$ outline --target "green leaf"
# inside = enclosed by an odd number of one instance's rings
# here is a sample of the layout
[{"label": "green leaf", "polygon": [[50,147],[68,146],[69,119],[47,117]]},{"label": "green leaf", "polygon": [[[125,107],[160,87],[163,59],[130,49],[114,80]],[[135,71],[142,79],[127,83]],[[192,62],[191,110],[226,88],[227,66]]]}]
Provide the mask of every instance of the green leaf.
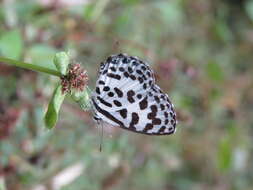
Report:
[{"label": "green leaf", "polygon": [[160,14],[159,15],[164,22],[167,23],[170,28],[170,30],[173,30],[178,27],[181,22],[182,24],[183,16],[183,12],[179,2],[177,1],[159,1],[154,5],[157,7]]},{"label": "green leaf", "polygon": [[81,109],[86,110],[90,109],[91,106],[90,101],[90,96],[91,92],[89,88],[87,86],[86,89],[82,91],[77,91],[73,92],[71,96],[73,100],[77,102],[81,108]]},{"label": "green leaf", "polygon": [[10,31],[3,33],[0,37],[0,55],[6,56],[6,57],[14,59],[20,59],[22,52],[23,47],[23,43],[21,34],[19,30],[12,30],[14,31]]},{"label": "green leaf", "polygon": [[223,79],[223,72],[219,64],[218,64],[214,62],[209,62],[206,66],[206,72],[209,78],[215,81],[222,81]]},{"label": "green leaf", "polygon": [[52,47],[44,44],[37,44],[33,46],[27,51],[27,55],[31,58],[31,62],[38,65],[48,68],[56,70],[56,68],[54,64],[53,65],[52,60],[57,50]]},{"label": "green leaf", "polygon": [[140,0],[124,0],[123,2],[127,5],[134,5],[140,2],[138,1]]},{"label": "green leaf", "polygon": [[253,1],[247,1],[245,5],[246,12],[251,20],[253,21]]},{"label": "green leaf", "polygon": [[226,137],[223,138],[219,145],[218,154],[218,167],[219,167],[221,171],[225,171],[229,169],[230,167],[231,169],[232,161],[232,147],[230,139],[227,135]]},{"label": "green leaf", "polygon": [[67,74],[68,66],[70,62],[70,60],[69,55],[65,52],[58,52],[60,53],[56,53],[54,59],[54,63],[59,72],[63,75],[66,75]]},{"label": "green leaf", "polygon": [[48,129],[52,129],[55,126],[58,119],[58,116],[61,105],[65,97],[65,93],[64,95],[61,90],[61,85],[58,85],[55,90],[51,99],[49,103],[47,112],[45,116],[45,124]]},{"label": "green leaf", "polygon": [[229,27],[226,22],[221,19],[219,19],[214,25],[214,33],[218,39],[218,40],[222,40],[224,42],[228,42],[232,40],[233,39],[233,35],[230,30]]},{"label": "green leaf", "polygon": [[95,5],[93,4],[89,4],[85,6],[84,11],[84,19],[89,20],[91,20],[94,13]]}]

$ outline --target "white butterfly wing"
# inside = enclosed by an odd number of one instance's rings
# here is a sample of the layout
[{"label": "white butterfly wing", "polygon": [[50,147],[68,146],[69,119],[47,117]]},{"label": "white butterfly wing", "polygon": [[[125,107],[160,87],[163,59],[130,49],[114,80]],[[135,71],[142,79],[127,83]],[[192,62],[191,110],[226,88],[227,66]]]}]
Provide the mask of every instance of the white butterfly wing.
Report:
[{"label": "white butterfly wing", "polygon": [[95,118],[99,119],[112,125],[117,126],[137,132],[141,133],[157,135],[170,134],[175,131],[176,121],[173,106],[170,102],[167,95],[162,92],[158,86],[154,84],[155,80],[154,79],[152,70],[144,63],[137,58],[119,54],[121,55],[112,56],[107,59],[106,63],[101,65],[95,91],[92,96],[92,101],[95,112]]}]

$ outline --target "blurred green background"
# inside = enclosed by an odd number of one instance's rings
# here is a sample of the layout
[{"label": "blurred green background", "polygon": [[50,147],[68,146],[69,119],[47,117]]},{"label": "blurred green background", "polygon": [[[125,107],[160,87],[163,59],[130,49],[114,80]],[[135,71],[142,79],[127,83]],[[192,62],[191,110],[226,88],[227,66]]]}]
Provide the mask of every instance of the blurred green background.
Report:
[{"label": "blurred green background", "polygon": [[67,99],[62,106],[57,127],[50,131],[45,129],[43,119],[49,99],[58,80],[56,77],[17,68],[0,63],[0,184],[5,184],[7,190],[97,190],[101,189],[106,190],[203,190],[253,190],[253,147],[252,143],[253,127],[253,0],[99,0],[95,1],[87,0],[1,0],[0,5],[0,55],[14,59],[53,68],[52,60],[55,53],[61,51],[69,51],[73,59],[78,62],[88,71],[90,88],[94,89],[99,64],[109,55],[122,52],[147,60],[155,71],[157,82],[170,97],[176,108],[179,122],[176,135],[157,137],[141,135],[122,130],[106,130],[103,142],[103,150],[99,153],[99,147],[101,130],[93,123],[91,113],[81,111],[78,105]]}]

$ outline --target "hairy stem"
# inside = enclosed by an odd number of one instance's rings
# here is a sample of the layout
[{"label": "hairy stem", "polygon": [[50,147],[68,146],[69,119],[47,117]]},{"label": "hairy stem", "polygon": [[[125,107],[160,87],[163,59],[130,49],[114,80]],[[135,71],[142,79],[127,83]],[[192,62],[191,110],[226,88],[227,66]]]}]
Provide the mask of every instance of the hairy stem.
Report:
[{"label": "hairy stem", "polygon": [[13,60],[8,58],[2,57],[0,57],[0,62],[1,62],[12,65],[22,68],[31,70],[39,72],[47,73],[48,74],[60,77],[61,75],[59,71],[58,73],[58,71],[47,68],[32,64],[19,61]]}]

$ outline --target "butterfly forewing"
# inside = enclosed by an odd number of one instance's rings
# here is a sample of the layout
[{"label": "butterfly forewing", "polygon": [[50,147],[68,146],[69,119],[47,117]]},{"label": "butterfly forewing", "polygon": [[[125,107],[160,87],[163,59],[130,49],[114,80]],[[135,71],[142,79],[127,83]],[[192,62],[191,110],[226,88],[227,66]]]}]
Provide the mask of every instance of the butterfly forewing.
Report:
[{"label": "butterfly forewing", "polygon": [[128,56],[124,54],[120,54],[118,55],[110,56],[105,63],[102,63],[99,72],[99,77],[96,84],[95,92],[93,93],[92,100],[95,112],[95,117],[114,126],[118,126],[133,131],[146,134],[159,135],[172,134],[175,130],[176,122],[175,113],[172,105],[169,100],[167,95],[163,93],[155,83],[152,71],[147,64],[135,57]]}]

